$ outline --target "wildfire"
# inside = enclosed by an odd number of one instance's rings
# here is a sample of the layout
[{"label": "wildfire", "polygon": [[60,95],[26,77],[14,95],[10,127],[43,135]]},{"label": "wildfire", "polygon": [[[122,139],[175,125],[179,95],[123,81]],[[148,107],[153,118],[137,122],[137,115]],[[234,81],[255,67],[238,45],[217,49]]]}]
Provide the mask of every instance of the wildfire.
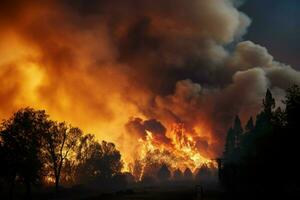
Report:
[{"label": "wildfire", "polygon": [[154,136],[152,132],[146,130],[146,136],[144,139],[140,138],[138,140],[140,147],[140,156],[138,160],[140,169],[138,174],[134,173],[134,168],[129,169],[132,173],[136,175],[140,181],[144,175],[147,174],[147,168],[156,167],[158,165],[163,163],[168,165],[171,170],[179,169],[183,171],[188,168],[194,171],[205,163],[208,166],[215,166],[215,163],[211,159],[207,158],[200,153],[196,145],[196,141],[191,133],[190,133],[184,128],[184,124],[180,123],[175,123],[170,130],[166,135],[170,141],[169,143],[162,142]]},{"label": "wildfire", "polygon": [[201,155],[199,151],[196,146],[196,142],[193,138],[193,136],[186,131],[184,127],[184,124],[174,124],[173,127],[174,127],[172,131],[171,132],[172,141],[175,147],[175,151],[179,154],[181,154],[185,157],[190,158],[193,162],[194,160],[194,165],[192,166],[187,166],[192,169],[193,169],[203,164],[208,164],[212,162],[210,159],[208,159]]}]

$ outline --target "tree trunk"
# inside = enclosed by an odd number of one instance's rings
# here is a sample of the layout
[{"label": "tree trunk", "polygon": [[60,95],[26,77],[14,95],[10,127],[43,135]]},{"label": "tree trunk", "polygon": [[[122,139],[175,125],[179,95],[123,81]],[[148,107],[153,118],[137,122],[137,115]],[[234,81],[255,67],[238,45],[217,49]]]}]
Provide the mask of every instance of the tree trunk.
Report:
[{"label": "tree trunk", "polygon": [[59,167],[56,173],[55,177],[55,181],[56,193],[60,192],[59,191],[59,184],[61,171],[62,165],[62,161],[59,165]]},{"label": "tree trunk", "polygon": [[59,191],[59,175],[58,175],[56,176],[55,177],[55,189],[57,195]]}]

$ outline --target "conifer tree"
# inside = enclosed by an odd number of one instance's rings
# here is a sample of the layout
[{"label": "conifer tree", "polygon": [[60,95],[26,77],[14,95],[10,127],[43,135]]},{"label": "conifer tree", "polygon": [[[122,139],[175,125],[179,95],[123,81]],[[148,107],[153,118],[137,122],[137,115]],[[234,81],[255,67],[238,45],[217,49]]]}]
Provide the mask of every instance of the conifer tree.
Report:
[{"label": "conifer tree", "polygon": [[238,117],[240,116],[236,116],[233,128],[234,136],[234,146],[235,148],[239,148],[240,146],[241,137],[243,133],[243,130],[240,118]]},{"label": "conifer tree", "polygon": [[254,128],[254,124],[253,119],[251,116],[247,123],[245,127],[245,129],[247,133],[252,132]]},{"label": "conifer tree", "polygon": [[234,150],[234,140],[235,142],[234,132],[232,127],[230,127],[227,133],[227,135],[225,145],[224,155],[225,159],[229,159],[229,158],[232,154]]}]

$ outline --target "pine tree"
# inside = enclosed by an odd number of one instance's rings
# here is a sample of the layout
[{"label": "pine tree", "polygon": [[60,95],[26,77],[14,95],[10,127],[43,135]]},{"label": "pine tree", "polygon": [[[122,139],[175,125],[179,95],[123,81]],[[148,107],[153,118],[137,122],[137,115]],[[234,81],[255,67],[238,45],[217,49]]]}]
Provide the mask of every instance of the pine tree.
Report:
[{"label": "pine tree", "polygon": [[191,170],[192,169],[186,168],[183,174],[185,180],[192,180],[193,178],[193,174]]},{"label": "pine tree", "polygon": [[237,115],[235,119],[234,126],[233,125],[234,139],[234,146],[235,148],[239,148],[240,146],[241,137],[243,133],[243,130],[241,122],[239,116]]},{"label": "pine tree", "polygon": [[176,181],[182,180],[183,178],[183,174],[181,170],[180,169],[176,169],[173,174],[173,179]]},{"label": "pine tree", "polygon": [[271,115],[272,111],[275,107],[275,99],[274,99],[272,94],[270,90],[268,89],[266,93],[265,99],[263,101],[263,106],[264,112],[269,118]]},{"label": "pine tree", "polygon": [[159,170],[157,174],[157,178],[161,181],[166,181],[171,177],[171,173],[166,164],[163,164]]},{"label": "pine tree", "polygon": [[247,123],[245,127],[246,132],[249,133],[253,131],[254,129],[254,122],[252,117],[251,116]]},{"label": "pine tree", "polygon": [[268,89],[265,96],[265,99],[263,99],[263,111],[257,115],[256,119],[256,123],[255,130],[256,134],[267,134],[272,132],[273,123],[272,121],[274,117],[273,109],[275,108],[275,101],[272,94],[270,90]]},{"label": "pine tree", "polygon": [[224,156],[225,159],[229,159],[232,154],[234,150],[235,146],[234,147],[235,141],[234,132],[232,127],[230,127],[227,133],[226,141],[225,145]]},{"label": "pine tree", "polygon": [[299,116],[298,116],[300,112],[300,87],[296,85],[294,85],[287,90],[286,99],[284,102],[286,105],[286,110],[287,122],[290,127],[292,126],[295,127],[299,126],[300,120]]}]

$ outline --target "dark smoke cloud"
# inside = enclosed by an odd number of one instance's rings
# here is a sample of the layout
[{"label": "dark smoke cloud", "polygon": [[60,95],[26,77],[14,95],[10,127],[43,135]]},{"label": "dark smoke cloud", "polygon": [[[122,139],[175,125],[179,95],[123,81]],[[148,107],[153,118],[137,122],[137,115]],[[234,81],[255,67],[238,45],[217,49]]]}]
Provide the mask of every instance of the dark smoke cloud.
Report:
[{"label": "dark smoke cloud", "polygon": [[133,134],[135,134],[142,139],[145,140],[147,135],[147,131],[151,133],[154,140],[154,142],[165,143],[163,144],[172,145],[171,142],[171,141],[166,135],[166,131],[167,131],[163,124],[155,119],[152,119],[143,121],[142,119],[138,118],[134,118],[126,124],[127,131]]}]

